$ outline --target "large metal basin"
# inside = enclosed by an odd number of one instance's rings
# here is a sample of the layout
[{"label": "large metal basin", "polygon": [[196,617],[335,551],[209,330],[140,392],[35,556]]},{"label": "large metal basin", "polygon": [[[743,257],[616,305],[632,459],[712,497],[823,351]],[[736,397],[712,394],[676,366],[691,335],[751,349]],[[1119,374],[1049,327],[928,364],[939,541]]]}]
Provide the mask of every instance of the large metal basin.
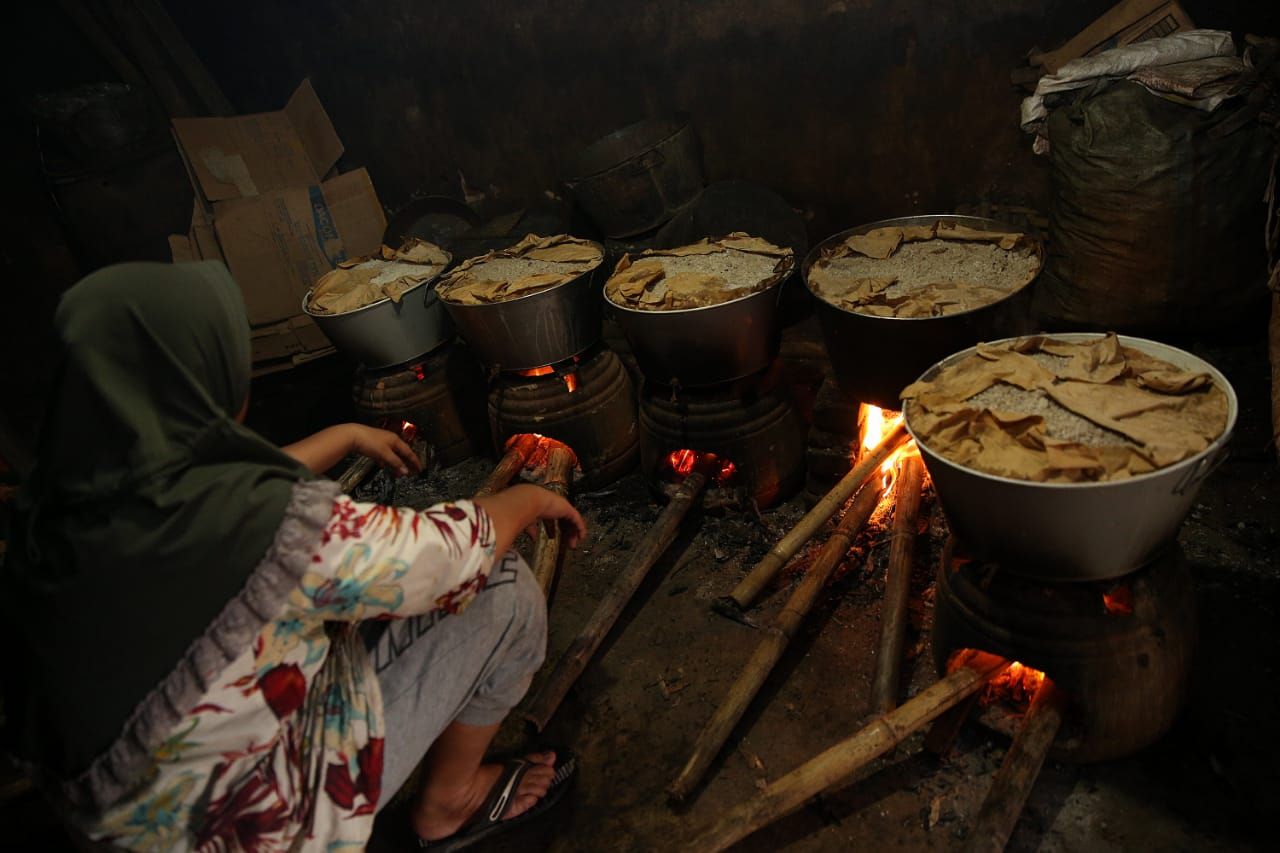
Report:
[{"label": "large metal basin", "polygon": [[[1120,577],[1147,563],[1173,541],[1203,482],[1223,458],[1238,415],[1237,395],[1223,374],[1207,362],[1185,351],[1147,339],[1119,336],[1122,343],[1186,369],[1208,372],[1228,397],[1228,419],[1225,431],[1202,452],[1171,466],[1124,480],[1096,483],[1038,483],[1004,477],[965,468],[931,451],[927,445],[916,440],[953,534],[973,556],[998,562],[1009,571],[1050,581],[1087,581]],[[949,365],[974,353],[971,347],[934,365],[920,378],[927,379]],[[1086,343],[1102,337],[1098,334],[1070,333],[1052,335],[1057,339]]]},{"label": "large metal basin", "polygon": [[[813,293],[819,320],[835,376],[843,393],[850,399],[896,410],[900,407],[899,393],[928,367],[949,354],[982,341],[1032,332],[1031,292],[1038,275],[1030,282],[997,302],[967,311],[940,317],[918,318],[875,317],[840,308]],[[984,218],[954,215],[927,215],[880,220],[835,234],[813,248],[803,262],[802,272],[807,288],[810,269],[825,251],[850,237],[888,226],[917,226],[945,222],[985,231],[1008,231],[1015,226]],[[1043,247],[1037,239],[1034,244],[1043,264]]]},{"label": "large metal basin", "polygon": [[500,370],[527,370],[561,362],[581,353],[601,337],[602,312],[597,292],[596,275],[604,264],[599,264],[571,280],[551,288],[506,301],[477,305],[461,305],[442,300],[460,334],[489,368]]},{"label": "large metal basin", "polygon": [[701,191],[704,181],[697,138],[685,114],[665,118],[650,118],[625,127],[598,140],[579,152],[569,164],[570,176],[566,182],[578,202],[608,238],[621,238],[643,233],[662,225]]},{"label": "large metal basin", "polygon": [[380,368],[402,364],[430,352],[453,337],[453,327],[433,286],[440,273],[405,291],[399,303],[386,298],[354,310],[340,314],[321,314],[311,312],[308,307],[311,289],[303,297],[302,309],[317,325],[338,349],[354,357],[368,368]]},{"label": "large metal basin", "polygon": [[794,271],[795,262],[793,257],[790,264],[766,287],[741,299],[704,307],[665,311],[644,311],[616,304],[602,293],[602,298],[612,311],[631,347],[641,371],[649,380],[671,386],[696,387],[727,382],[757,373],[768,367],[777,355],[780,343],[778,305],[784,284]]}]

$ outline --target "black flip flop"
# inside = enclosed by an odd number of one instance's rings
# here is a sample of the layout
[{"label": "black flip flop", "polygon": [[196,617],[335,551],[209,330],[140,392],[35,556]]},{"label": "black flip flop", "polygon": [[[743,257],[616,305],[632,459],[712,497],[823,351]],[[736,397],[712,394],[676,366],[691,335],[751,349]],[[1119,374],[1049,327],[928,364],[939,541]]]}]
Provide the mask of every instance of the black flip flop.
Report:
[{"label": "black flip flop", "polygon": [[569,750],[554,750],[557,757],[554,775],[546,795],[527,811],[516,817],[506,820],[502,818],[514,796],[524,775],[536,765],[523,758],[512,759],[505,762],[501,773],[477,813],[477,818],[457,833],[447,837],[431,841],[419,838],[419,848],[437,853],[451,853],[471,846],[490,837],[519,827],[550,810],[563,797],[576,775],[577,757]]}]

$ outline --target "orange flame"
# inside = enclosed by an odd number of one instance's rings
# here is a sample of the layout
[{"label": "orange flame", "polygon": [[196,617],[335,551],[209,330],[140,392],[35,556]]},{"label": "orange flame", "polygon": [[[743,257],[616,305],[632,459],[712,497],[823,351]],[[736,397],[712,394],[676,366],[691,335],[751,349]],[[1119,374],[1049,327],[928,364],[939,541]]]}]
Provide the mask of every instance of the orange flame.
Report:
[{"label": "orange flame", "polygon": [[563,380],[567,390],[571,395],[578,389],[578,381],[576,372],[564,374]]},{"label": "orange flame", "polygon": [[[903,418],[902,413],[888,410],[869,404],[862,404],[860,412],[860,452],[865,453],[875,449],[881,442],[886,434],[897,426]],[[914,452],[914,442],[908,442],[899,448],[884,461],[880,467],[882,489],[887,496],[895,478],[897,462],[909,452]]]},{"label": "orange flame", "polygon": [[697,468],[703,468],[717,486],[724,486],[736,474],[736,465],[730,460],[722,458],[713,453],[700,453],[691,449],[681,449],[669,453],[665,461],[666,467],[680,478],[686,477]]}]

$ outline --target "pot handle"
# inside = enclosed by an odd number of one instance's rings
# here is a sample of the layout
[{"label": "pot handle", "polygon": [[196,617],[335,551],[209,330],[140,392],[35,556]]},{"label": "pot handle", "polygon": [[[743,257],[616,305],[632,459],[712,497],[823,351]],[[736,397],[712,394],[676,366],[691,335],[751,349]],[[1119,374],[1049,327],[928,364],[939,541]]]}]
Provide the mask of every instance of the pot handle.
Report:
[{"label": "pot handle", "polygon": [[1225,444],[1216,451],[1204,457],[1184,473],[1172,490],[1172,494],[1181,496],[1196,489],[1227,459],[1230,454],[1229,448]]}]

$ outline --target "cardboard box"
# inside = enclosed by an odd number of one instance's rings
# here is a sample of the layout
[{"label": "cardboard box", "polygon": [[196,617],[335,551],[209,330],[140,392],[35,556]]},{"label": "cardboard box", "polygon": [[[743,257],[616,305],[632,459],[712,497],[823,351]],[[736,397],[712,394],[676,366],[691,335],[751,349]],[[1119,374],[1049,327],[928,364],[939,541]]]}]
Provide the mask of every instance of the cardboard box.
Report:
[{"label": "cardboard box", "polygon": [[1183,8],[1172,0],[1122,0],[1057,50],[1030,56],[1031,64],[1042,66],[1047,73],[1053,73],[1070,60],[1128,44],[1194,29],[1194,24]]},{"label": "cardboard box", "polygon": [[328,340],[300,309],[306,292],[320,276],[345,259],[377,252],[387,222],[367,172],[363,168],[340,175],[332,170],[344,148],[308,80],[303,82],[282,111],[237,117],[174,119],[173,130],[197,195],[191,228],[185,242],[178,235],[170,240],[175,260],[224,259],[242,291],[253,332],[255,370],[278,369],[333,351]]}]

